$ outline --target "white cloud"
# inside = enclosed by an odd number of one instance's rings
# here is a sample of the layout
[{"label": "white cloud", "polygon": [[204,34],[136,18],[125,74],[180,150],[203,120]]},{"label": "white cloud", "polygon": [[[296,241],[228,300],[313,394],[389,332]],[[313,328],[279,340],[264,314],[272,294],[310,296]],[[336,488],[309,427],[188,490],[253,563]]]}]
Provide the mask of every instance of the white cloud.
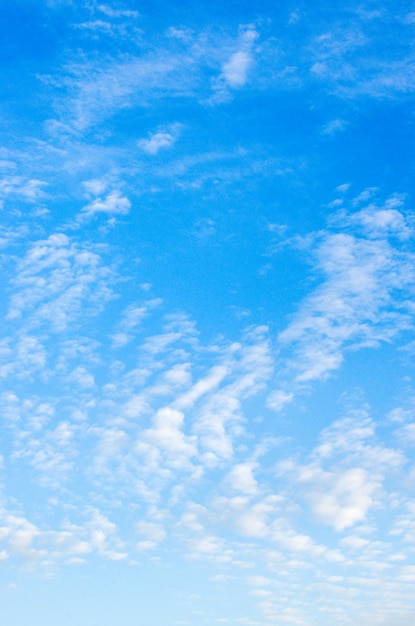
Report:
[{"label": "white cloud", "polygon": [[315,447],[310,456],[312,462],[302,465],[295,462],[281,465],[281,472],[294,472],[296,483],[313,512],[319,520],[339,531],[355,526],[359,522],[364,522],[371,513],[378,508],[382,495],[382,487],[388,475],[398,470],[404,464],[404,457],[400,452],[382,445],[377,441],[374,423],[364,413],[335,422],[321,434],[321,443]]},{"label": "white cloud", "polygon": [[226,481],[233,490],[254,495],[258,490],[258,484],[253,475],[254,465],[247,463],[242,464],[238,464],[233,467],[226,478]]},{"label": "white cloud", "polygon": [[257,327],[249,330],[245,335],[243,344],[231,344],[224,359],[224,364],[230,369],[228,383],[209,397],[203,403],[197,413],[194,431],[200,437],[201,445],[205,452],[204,457],[205,463],[214,465],[233,456],[233,439],[240,430],[242,400],[255,394],[264,387],[272,372],[272,360],[269,341],[267,335],[268,327]]},{"label": "white cloud", "polygon": [[82,184],[88,195],[96,196],[103,193],[107,189],[108,185],[108,181],[104,179],[92,179],[84,182]]},{"label": "white cloud", "polygon": [[315,269],[323,275],[323,281],[303,303],[291,323],[279,336],[282,346],[293,346],[296,352],[291,366],[297,371],[297,381],[301,383],[325,377],[341,366],[346,349],[368,346],[374,347],[383,341],[388,341],[399,332],[411,327],[412,309],[399,299],[399,292],[412,293],[415,288],[414,260],[412,252],[399,250],[388,238],[389,233],[397,233],[400,238],[407,238],[409,231],[402,215],[395,209],[365,209],[350,217],[342,215],[342,222],[347,225],[358,220],[366,230],[365,237],[343,232],[327,232],[317,236],[313,253],[315,260]]},{"label": "white cloud", "polygon": [[309,536],[304,534],[295,532],[283,519],[277,519],[272,528],[272,538],[280,545],[281,549],[296,553],[303,553],[313,557],[318,557],[325,553],[327,549],[323,546],[317,545],[313,539]]},{"label": "white cloud", "polygon": [[119,331],[112,335],[113,345],[115,347],[123,347],[132,341],[136,330],[153,309],[161,305],[163,300],[159,298],[155,298],[145,302],[143,305],[139,306],[131,303],[124,311],[118,327]]},{"label": "white cloud", "polygon": [[[92,313],[93,308],[100,310],[112,295],[108,285],[110,274],[99,255],[91,250],[90,246],[84,248],[62,233],[52,235],[47,239],[38,241],[31,245],[27,253],[17,264],[16,275],[12,283],[13,289],[7,320],[16,320],[25,316],[25,329],[46,325],[49,331],[59,332],[65,329],[88,310]],[[38,337],[32,340],[39,343]]]},{"label": "white cloud", "polygon": [[113,33],[114,29],[112,25],[108,22],[101,20],[93,20],[76,24],[75,27],[79,29],[89,30],[96,31],[100,31],[108,33]]},{"label": "white cloud", "polygon": [[190,458],[196,455],[197,450],[196,445],[196,437],[191,437],[187,436],[183,433],[184,419],[184,414],[169,407],[166,407],[159,410],[154,417],[153,422],[154,426],[143,433],[143,438],[153,444],[160,450],[164,451],[168,457],[167,461],[169,465],[176,467],[181,467],[185,464],[188,464]]},{"label": "white cloud", "polygon": [[341,540],[342,545],[353,550],[360,550],[365,547],[369,545],[370,541],[368,539],[353,535],[349,535]]},{"label": "white cloud", "polygon": [[15,450],[12,457],[22,462],[25,458],[31,467],[31,472],[36,474],[39,484],[49,487],[58,488],[65,484],[74,465],[74,459],[77,455],[75,439],[77,427],[68,422],[59,422],[55,428],[47,427],[47,423],[54,414],[53,407],[31,406],[26,402],[22,409],[22,416],[29,414],[30,418],[21,429],[16,431]]},{"label": "white cloud", "polygon": [[330,476],[329,483],[324,475],[319,475],[319,482],[326,487],[323,491],[311,492],[308,497],[313,511],[323,522],[332,525],[339,531],[352,526],[357,522],[364,520],[369,509],[373,504],[373,496],[379,486],[376,480],[371,479],[367,472],[361,468],[353,468],[339,474]]},{"label": "white cloud", "polygon": [[414,87],[413,77],[409,70],[413,63],[413,55],[408,40],[408,34],[392,45],[389,38],[388,54],[380,59],[376,49],[380,42],[379,35],[374,35],[372,20],[367,18],[365,11],[357,9],[354,16],[351,12],[347,26],[340,20],[331,24],[328,29],[317,37],[313,33],[313,37],[309,44],[309,49],[313,62],[311,66],[312,78],[321,80],[331,94],[342,97],[360,97],[364,95],[378,98],[397,97],[399,93],[412,91]]},{"label": "white cloud", "polygon": [[118,464],[122,463],[123,454],[126,454],[130,446],[130,441],[126,432],[120,428],[111,427],[96,429],[94,434],[97,440],[95,449],[93,453],[93,470],[95,474],[101,477],[105,476],[111,476],[114,470],[113,462],[115,461]]},{"label": "white cloud", "polygon": [[1,509],[0,514],[0,537],[6,549],[2,551],[2,559],[22,564],[27,568],[40,567],[47,571],[52,569],[56,562],[71,562],[73,558],[79,562],[84,562],[84,557],[94,549],[89,540],[87,530],[67,522],[58,530],[49,530],[43,529],[30,522],[27,518],[12,511]]},{"label": "white cloud", "polygon": [[121,550],[124,546],[122,541],[118,538],[118,530],[116,524],[112,522],[95,507],[88,507],[87,514],[89,518],[87,524],[90,546],[100,554],[111,560],[119,561],[124,559],[129,555]]},{"label": "white cloud", "polygon": [[193,385],[191,389],[177,399],[174,405],[180,408],[187,408],[191,406],[204,395],[218,387],[229,373],[228,367],[221,365],[217,365],[212,368],[205,377]]},{"label": "white cloud", "polygon": [[232,53],[222,65],[222,72],[214,84],[214,95],[211,99],[211,102],[220,102],[229,98],[229,89],[237,89],[242,87],[247,83],[249,70],[253,64],[253,56],[252,47],[259,34],[252,28],[248,28],[242,32],[238,42],[238,49]]},{"label": "white cloud", "polygon": [[277,412],[281,411],[282,409],[294,399],[294,395],[292,392],[288,392],[283,390],[275,390],[268,396],[267,401],[267,406],[273,410]]},{"label": "white cloud", "polygon": [[140,139],[137,144],[140,149],[150,155],[156,155],[159,151],[173,147],[178,139],[181,128],[181,124],[172,124],[164,129],[159,129],[156,133],[151,133],[148,139]]},{"label": "white cloud", "polygon": [[347,123],[344,120],[340,119],[334,119],[324,125],[321,132],[325,135],[332,135],[342,131],[347,127]]},{"label": "white cloud", "polygon": [[47,362],[47,352],[40,338],[36,336],[26,334],[22,334],[9,341],[7,348],[1,351],[0,372],[0,378],[7,378],[14,374],[17,379],[31,378],[35,372],[43,372]]},{"label": "white cloud", "polygon": [[117,190],[111,192],[103,199],[99,197],[87,205],[83,207],[81,214],[87,217],[91,217],[98,213],[102,213],[110,215],[124,215],[128,214],[131,207],[131,202]]},{"label": "white cloud", "polygon": [[414,233],[408,224],[403,214],[392,206],[402,206],[402,200],[396,197],[391,199],[386,203],[385,208],[381,208],[371,205],[353,215],[351,219],[357,223],[360,223],[371,237],[380,237],[386,234],[391,234],[403,239],[407,239]]},{"label": "white cloud", "polygon": [[[111,278],[102,249],[94,248],[63,235],[33,243],[21,260],[12,290],[17,315],[8,320],[11,333],[1,344],[5,366],[12,364],[16,375],[15,353],[18,345],[32,377],[22,389],[15,377],[0,399],[11,453],[5,455],[5,469],[13,462],[28,470],[31,494],[49,512],[51,490],[55,496],[53,524],[46,531],[39,517],[14,516],[25,521],[1,522],[5,560],[19,558],[37,564],[78,563],[90,561],[96,555],[108,560],[151,559],[174,553],[232,568],[235,576],[257,573],[272,581],[268,588],[258,584],[254,598],[272,603],[263,608],[263,615],[279,615],[287,598],[280,595],[280,583],[288,595],[303,587],[305,616],[310,614],[307,603],[313,602],[331,617],[338,615],[326,602],[330,596],[344,609],[357,585],[366,599],[380,580],[391,580],[403,564],[399,559],[414,538],[414,513],[403,505],[402,485],[393,493],[405,462],[402,451],[384,445],[373,421],[362,410],[324,429],[317,445],[287,439],[277,448],[271,434],[283,424],[269,421],[263,398],[271,391],[270,407],[278,408],[292,400],[296,389],[283,380],[277,390],[271,378],[274,368],[285,365],[284,355],[276,352],[266,327],[250,327],[232,343],[222,337],[205,345],[194,323],[182,314],[166,315],[160,299],[136,300],[141,291],[112,301],[109,317],[105,317],[105,336],[95,337],[95,321],[84,320],[80,312],[94,302],[94,289],[101,282],[108,290]],[[53,304],[67,285],[79,282],[91,285],[73,308],[61,329],[70,329],[49,343],[45,339],[54,323],[39,313],[46,302]],[[332,254],[323,247],[333,241],[331,232],[322,235],[317,256],[334,290],[334,269],[345,255],[347,268],[358,264],[347,256],[347,245]],[[341,288],[346,294],[366,293],[371,274],[362,278],[352,272]],[[110,342],[118,333],[126,337],[132,348],[122,353],[109,350]],[[412,423],[413,413],[400,411],[394,413],[398,430]],[[361,243],[358,235],[348,235],[351,251]],[[364,567],[366,574],[361,581],[350,577]],[[379,244],[379,238],[363,238],[364,245]],[[32,325],[33,334],[21,334],[27,323]],[[85,493],[93,506],[85,511]],[[409,584],[410,571],[399,570]],[[292,456],[284,463],[278,461],[292,450]],[[325,331],[326,326],[319,322],[312,328]],[[335,569],[338,580],[328,580]],[[299,616],[285,614],[288,622]],[[390,232],[388,219],[383,228]]]},{"label": "white cloud", "polygon": [[411,445],[415,444],[415,422],[413,422],[403,426],[396,431],[396,433],[400,440],[403,445]]},{"label": "white cloud", "polygon": [[193,95],[201,69],[200,58],[194,59],[191,50],[192,41],[183,53],[171,49],[168,45],[155,46],[144,55],[111,58],[99,59],[99,61],[74,58],[55,79],[66,91],[66,97],[60,100],[56,113],[56,119],[50,120],[48,126],[51,133],[59,136],[80,134],[99,125],[118,111],[134,106],[144,106],[167,96],[173,98],[185,95]]},{"label": "white cloud", "polygon": [[95,384],[94,377],[85,367],[79,366],[74,368],[70,374],[69,379],[82,388],[87,388],[94,387]]},{"label": "white cloud", "polygon": [[270,518],[275,515],[281,504],[281,499],[276,496],[268,496],[257,502],[253,502],[249,496],[239,496],[225,497],[220,497],[215,500],[213,506],[217,511],[220,519],[226,520],[227,524],[231,523],[238,533],[243,537],[265,537],[269,536],[272,525],[270,523]]},{"label": "white cloud", "polygon": [[138,11],[127,9],[114,9],[110,6],[103,4],[97,6],[97,9],[109,17],[117,18],[121,17],[134,18],[138,18],[140,14]]},{"label": "white cloud", "polygon": [[[259,205],[252,210],[238,201],[242,182],[253,198],[263,175],[295,175],[297,191],[301,186],[301,170],[279,160],[257,143],[228,150],[232,127],[213,149],[203,144],[219,137],[205,121],[215,116],[194,107],[205,105],[214,88],[217,102],[250,85],[266,90],[269,102],[279,100],[274,90],[299,89],[294,100],[319,98],[325,89],[337,94],[390,93],[413,84],[413,74],[403,75],[413,57],[396,54],[398,75],[390,75],[391,61],[372,65],[371,79],[361,80],[374,58],[378,26],[340,29],[307,23],[313,45],[305,38],[294,55],[287,45],[286,30],[295,48],[306,22],[299,21],[257,46],[254,26],[243,27],[237,40],[218,26],[198,34],[188,29],[166,27],[167,37],[137,31],[137,13],[121,3],[68,3],[68,11],[85,29],[71,30],[64,64],[42,84],[39,102],[53,101],[60,124],[34,125],[37,140],[18,137],[33,149],[14,162],[2,151],[3,167],[16,169],[2,178],[0,193],[13,209],[10,228],[1,229],[7,319],[3,319],[0,353],[2,435],[1,502],[10,509],[0,511],[1,558],[15,568],[17,559],[42,567],[47,563],[137,559],[137,550],[155,552],[139,555],[140,562],[153,559],[160,575],[165,562],[179,558],[184,572],[188,555],[202,559],[201,569],[188,568],[198,584],[202,570],[210,577],[212,571],[245,596],[241,578],[251,575],[262,618],[251,619],[256,607],[241,607],[240,618],[215,617],[217,595],[205,589],[212,611],[200,621],[256,624],[289,623],[371,624],[384,618],[363,619],[356,607],[396,607],[413,599],[415,516],[412,502],[414,415],[395,412],[398,423],[382,422],[381,403],[387,388],[375,400],[379,430],[362,412],[318,432],[334,419],[327,408],[350,402],[341,385],[360,381],[357,373],[328,385],[311,385],[338,370],[349,351],[392,342],[398,332],[413,329],[414,264],[411,217],[397,195],[381,203],[373,187],[350,202],[350,213],[338,211],[327,228],[307,238],[312,268],[299,287],[309,291],[276,342],[274,332],[282,317],[272,320],[272,331],[256,326],[241,334],[230,319],[232,339],[215,335],[218,325],[203,324],[200,330],[183,314],[165,315],[168,302],[148,298],[146,268],[151,261],[150,278],[168,294],[172,289],[161,272],[173,249],[204,245],[194,234],[216,234],[215,246],[225,247],[236,263],[261,243],[249,226],[266,222]],[[85,222],[97,216],[112,221],[132,210],[126,189],[138,186],[140,193],[154,191],[138,228],[139,249],[122,237],[127,225],[112,233]],[[169,110],[184,113],[188,102],[193,110],[191,154],[170,159],[183,127],[177,124],[157,126]],[[335,115],[347,115],[347,102],[320,131],[356,131]],[[66,232],[50,235],[82,198],[81,212]],[[231,270],[231,299],[238,306],[248,294]],[[271,314],[260,302],[249,304],[252,322]],[[411,371],[397,368],[402,394],[410,388]],[[155,241],[156,203],[167,220]],[[349,186],[339,185],[337,206],[347,206]],[[287,414],[269,415],[286,408],[300,390],[306,392]],[[47,218],[32,210],[41,200],[51,205]],[[290,229],[273,225],[273,236],[286,240]],[[135,35],[115,40],[125,22]],[[99,54],[108,34],[115,35],[106,54]],[[69,50],[72,41],[81,44],[88,43],[80,53]],[[182,299],[193,289],[183,277]],[[269,33],[275,27],[265,16],[261,24]],[[116,275],[108,251],[121,267]],[[311,79],[306,70],[313,62],[316,72]],[[139,267],[135,254],[147,257]],[[371,382],[367,397],[377,395]]]},{"label": "white cloud", "polygon": [[167,536],[167,534],[162,525],[158,523],[143,520],[136,523],[136,527],[137,533],[146,540],[151,543],[151,546],[154,547],[159,543],[165,540]]},{"label": "white cloud", "polygon": [[249,52],[241,50],[242,51],[235,52],[225,64],[222,69],[224,79],[230,87],[235,88],[243,86],[247,79],[247,73],[252,60],[251,54]]},{"label": "white cloud", "polygon": [[28,180],[21,176],[14,176],[12,177],[6,177],[0,180],[0,197],[16,196],[21,198],[27,202],[34,203],[45,196],[44,187],[48,186],[48,183],[44,181],[36,179],[30,179]]}]

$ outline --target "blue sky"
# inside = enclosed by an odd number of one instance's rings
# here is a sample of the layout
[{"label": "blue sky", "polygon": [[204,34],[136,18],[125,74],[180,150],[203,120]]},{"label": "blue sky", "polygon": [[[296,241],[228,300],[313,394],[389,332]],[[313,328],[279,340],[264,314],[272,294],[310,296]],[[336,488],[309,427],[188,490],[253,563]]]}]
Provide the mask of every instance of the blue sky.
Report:
[{"label": "blue sky", "polygon": [[415,266],[414,173],[415,5],[411,2],[222,2],[17,0],[4,4],[0,19],[1,41],[0,249],[2,264],[0,363],[0,617],[6,626],[195,626],[219,624],[257,626],[408,626],[414,624],[415,548],[415,405],[414,370]]}]

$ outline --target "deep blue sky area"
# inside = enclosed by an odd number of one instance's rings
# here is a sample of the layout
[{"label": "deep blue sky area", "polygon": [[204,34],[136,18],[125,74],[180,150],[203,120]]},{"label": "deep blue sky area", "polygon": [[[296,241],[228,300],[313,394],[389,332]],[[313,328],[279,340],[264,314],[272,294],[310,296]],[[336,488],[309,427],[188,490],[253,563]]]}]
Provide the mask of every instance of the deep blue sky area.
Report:
[{"label": "deep blue sky area", "polygon": [[230,2],[128,2],[124,0],[20,0],[3,6],[0,16],[0,261],[0,623],[9,626],[211,626],[217,624],[233,626],[414,626],[415,510],[413,499],[415,428],[414,345],[415,248],[414,189],[415,4],[411,2]]}]

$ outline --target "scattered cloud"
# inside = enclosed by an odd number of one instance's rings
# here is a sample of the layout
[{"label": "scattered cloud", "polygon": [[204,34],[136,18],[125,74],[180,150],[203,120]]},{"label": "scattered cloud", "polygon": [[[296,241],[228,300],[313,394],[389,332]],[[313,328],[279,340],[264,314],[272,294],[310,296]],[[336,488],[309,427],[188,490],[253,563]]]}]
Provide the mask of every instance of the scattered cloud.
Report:
[{"label": "scattered cloud", "polygon": [[0,197],[6,198],[10,196],[21,198],[27,202],[34,203],[45,196],[44,188],[49,184],[45,181],[34,179],[27,180],[21,176],[4,177],[0,182]]},{"label": "scattered cloud", "polygon": [[279,337],[281,345],[296,345],[293,366],[298,372],[296,380],[300,383],[323,378],[341,366],[346,349],[355,349],[359,346],[373,347],[401,332],[410,328],[412,324],[412,308],[404,306],[399,295],[402,290],[411,292],[414,288],[413,255],[411,251],[403,251],[395,247],[388,235],[396,233],[399,238],[407,238],[412,230],[398,210],[372,205],[349,216],[341,214],[340,223],[359,222],[363,227],[363,233],[356,235],[351,233],[325,231],[313,239],[315,267],[323,276],[323,281],[305,301],[294,319]]},{"label": "scattered cloud", "polygon": [[347,124],[344,120],[340,119],[334,119],[324,125],[321,132],[325,135],[332,135],[339,132],[343,131],[347,126]]},{"label": "scattered cloud", "polygon": [[251,63],[252,59],[249,53],[245,51],[238,51],[232,55],[230,59],[223,65],[223,76],[226,82],[230,87],[235,88],[243,86],[245,84],[247,77],[247,71]]},{"label": "scattered cloud", "polygon": [[222,65],[222,71],[218,78],[214,84],[214,95],[209,101],[213,103],[223,101],[229,98],[229,89],[238,89],[242,87],[247,83],[248,77],[248,73],[254,61],[253,52],[253,45],[258,36],[257,31],[253,28],[246,28],[241,34],[238,43],[238,49],[232,53]]},{"label": "scattered cloud", "polygon": [[64,330],[72,323],[84,315],[86,310],[92,313],[94,309],[100,310],[104,303],[112,297],[109,281],[111,273],[105,265],[97,252],[78,244],[62,233],[51,234],[47,239],[38,241],[32,244],[26,254],[17,264],[7,319],[11,321],[25,317],[25,330],[46,325],[48,329],[57,332]]},{"label": "scattered cloud", "polygon": [[131,206],[131,202],[117,190],[111,192],[104,198],[99,197],[87,205],[83,207],[81,215],[89,218],[99,213],[102,213],[110,215],[127,215]]},{"label": "scattered cloud", "polygon": [[103,4],[97,6],[97,10],[107,16],[113,18],[124,18],[122,17],[131,18],[138,18],[140,14],[138,11],[127,9],[115,9],[110,6]]},{"label": "scattered cloud", "polygon": [[161,150],[171,148],[177,141],[181,128],[181,124],[173,124],[163,129],[159,129],[156,133],[151,133],[148,139],[140,139],[138,142],[138,147],[149,155],[156,155]]},{"label": "scattered cloud", "polygon": [[[211,23],[198,11],[177,24],[174,6],[158,13],[143,5],[139,13],[122,0],[109,2],[44,1],[30,7],[31,32],[21,40],[23,22],[18,24],[2,82],[4,135],[0,156],[0,244],[3,292],[0,308],[0,413],[2,421],[0,460],[0,561],[11,573],[26,570],[28,590],[34,573],[50,578],[62,567],[79,565],[97,588],[105,578],[95,575],[99,568],[133,577],[155,573],[179,624],[191,623],[339,625],[412,623],[415,523],[413,496],[415,423],[412,383],[415,272],[413,215],[408,184],[412,170],[409,146],[414,83],[413,14],[364,4],[331,13],[314,4],[267,11],[255,22],[240,24],[222,8]],[[139,196],[140,214],[132,210]]]}]

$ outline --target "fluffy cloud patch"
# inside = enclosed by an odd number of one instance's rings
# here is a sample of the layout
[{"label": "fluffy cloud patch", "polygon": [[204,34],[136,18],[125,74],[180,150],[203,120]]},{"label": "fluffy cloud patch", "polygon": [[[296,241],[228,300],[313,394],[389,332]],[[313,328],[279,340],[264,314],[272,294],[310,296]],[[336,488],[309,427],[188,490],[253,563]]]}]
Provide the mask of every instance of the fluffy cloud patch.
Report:
[{"label": "fluffy cloud patch", "polygon": [[368,476],[367,472],[361,468],[353,468],[337,475],[323,477],[322,483],[326,483],[326,490],[318,492],[312,492],[309,496],[311,507],[314,512],[323,522],[331,525],[339,531],[352,526],[357,522],[364,520],[369,509],[373,504],[373,495],[379,485]]},{"label": "fluffy cloud patch", "polygon": [[236,88],[244,85],[247,79],[247,75],[248,69],[252,61],[251,55],[245,51],[238,51],[232,55],[230,59],[224,65],[222,70],[223,72],[223,77],[230,87]]},{"label": "fluffy cloud patch", "polygon": [[131,202],[117,190],[111,192],[104,198],[99,197],[84,207],[83,207],[81,215],[87,217],[91,217],[99,213],[103,213],[109,215],[127,215],[131,206]]},{"label": "fluffy cloud patch", "polygon": [[253,61],[252,52],[252,47],[254,42],[258,35],[255,30],[248,30],[242,35],[240,43],[241,47],[238,51],[234,52],[224,64],[222,68],[222,74],[223,78],[228,85],[233,88],[241,87],[246,83],[248,71]]},{"label": "fluffy cloud patch", "polygon": [[160,129],[156,132],[151,134],[148,139],[140,139],[137,144],[139,148],[149,155],[156,155],[159,151],[171,148],[176,142],[179,136],[181,125],[179,124],[173,124],[164,129]]}]

